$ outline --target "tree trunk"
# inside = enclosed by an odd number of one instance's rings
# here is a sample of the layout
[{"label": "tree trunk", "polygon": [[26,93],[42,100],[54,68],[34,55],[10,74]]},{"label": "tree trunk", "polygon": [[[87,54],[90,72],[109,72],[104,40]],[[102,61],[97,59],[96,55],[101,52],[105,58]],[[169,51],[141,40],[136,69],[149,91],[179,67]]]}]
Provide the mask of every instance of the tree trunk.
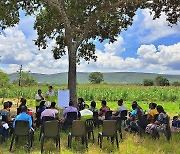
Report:
[{"label": "tree trunk", "polygon": [[76,52],[75,47],[74,49],[72,44],[70,48],[68,48],[68,50],[69,56],[68,54],[69,59],[69,63],[68,78],[68,88],[70,91],[70,99],[74,104],[75,105],[77,104],[76,87]]}]

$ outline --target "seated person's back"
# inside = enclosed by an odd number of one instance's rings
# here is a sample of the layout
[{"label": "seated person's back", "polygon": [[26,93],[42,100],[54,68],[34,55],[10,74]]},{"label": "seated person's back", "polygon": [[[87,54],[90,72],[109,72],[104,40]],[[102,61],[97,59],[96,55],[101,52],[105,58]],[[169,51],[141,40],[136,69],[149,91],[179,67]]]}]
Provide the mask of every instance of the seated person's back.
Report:
[{"label": "seated person's back", "polygon": [[63,119],[66,119],[68,111],[69,112],[77,112],[77,116],[78,115],[78,111],[76,107],[73,106],[73,102],[71,100],[69,103],[69,107],[65,108],[63,112]]},{"label": "seated person's back", "polygon": [[42,117],[47,116],[56,118],[55,117],[55,113],[51,108],[50,110],[51,102],[45,102],[46,109],[41,113],[41,120],[42,118]]},{"label": "seated person's back", "polygon": [[32,125],[32,117],[26,113],[27,111],[27,107],[26,106],[22,106],[20,107],[21,113],[20,114],[16,116],[13,123],[13,127],[15,127],[15,122],[18,120],[28,121],[29,122],[29,126],[31,129]]},{"label": "seated person's back", "polygon": [[119,116],[121,116],[121,112],[125,110],[127,111],[127,109],[123,104],[123,100],[121,99],[119,100],[118,101],[118,106],[119,106],[116,112],[114,113],[113,114],[113,115],[121,117]]},{"label": "seated person's back", "polygon": [[10,115],[9,104],[8,102],[4,102],[3,107],[3,108],[4,109],[0,110],[0,114],[3,116],[7,116],[8,117],[8,121],[11,121],[12,120]]}]

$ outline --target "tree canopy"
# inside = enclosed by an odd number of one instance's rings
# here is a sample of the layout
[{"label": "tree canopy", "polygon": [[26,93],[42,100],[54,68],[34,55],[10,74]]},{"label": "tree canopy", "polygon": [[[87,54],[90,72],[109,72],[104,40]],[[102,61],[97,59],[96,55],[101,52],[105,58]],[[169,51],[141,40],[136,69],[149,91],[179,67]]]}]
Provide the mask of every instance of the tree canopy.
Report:
[{"label": "tree canopy", "polygon": [[4,73],[5,72],[0,71],[0,87],[4,87],[8,85],[10,80],[8,74]]},{"label": "tree canopy", "polygon": [[89,74],[89,80],[91,83],[98,84],[102,82],[103,80],[104,82],[103,75],[101,72],[93,72]]},{"label": "tree canopy", "polygon": [[155,80],[155,84],[158,86],[169,86],[170,85],[169,80],[165,77],[160,75],[156,77]]},{"label": "tree canopy", "polygon": [[[34,27],[37,31],[38,37],[35,41],[35,44],[40,48],[45,49],[48,44],[48,40],[51,39],[55,40],[56,44],[52,50],[55,59],[60,59],[63,55],[68,54],[69,60],[68,83],[68,87],[70,90],[70,96],[72,101],[76,103],[76,63],[79,62],[82,58],[87,61],[94,60],[96,61],[97,57],[95,53],[95,46],[92,40],[98,40],[102,42],[107,39],[111,42],[116,41],[116,37],[120,34],[122,30],[126,30],[128,26],[132,24],[135,13],[138,9],[148,8],[152,14],[153,13],[155,19],[160,17],[162,12],[166,13],[169,24],[176,24],[179,19],[180,15],[180,4],[179,0],[0,0],[0,27],[4,29],[10,26],[13,26],[18,23],[20,19],[20,15],[19,10],[25,10],[27,15],[34,15],[36,19]],[[68,52],[65,51],[67,46]]]}]

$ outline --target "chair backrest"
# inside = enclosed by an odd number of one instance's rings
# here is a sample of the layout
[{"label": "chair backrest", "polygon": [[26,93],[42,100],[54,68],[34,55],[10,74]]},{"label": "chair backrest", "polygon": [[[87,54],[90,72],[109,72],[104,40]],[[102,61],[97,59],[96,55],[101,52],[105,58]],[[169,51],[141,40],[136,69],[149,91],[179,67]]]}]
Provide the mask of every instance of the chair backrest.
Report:
[{"label": "chair backrest", "polygon": [[116,120],[117,124],[117,130],[119,130],[121,126],[122,119],[120,117],[116,116],[112,116],[111,119],[112,120]]},{"label": "chair backrest", "polygon": [[40,106],[36,106],[36,112],[37,114],[38,109]]},{"label": "chair backrest", "polygon": [[17,115],[19,115],[21,111],[19,107],[17,109]]},{"label": "chair backrest", "polygon": [[138,125],[143,129],[147,128],[146,127],[149,123],[147,119],[147,114],[143,115],[142,114],[139,118],[138,116]]},{"label": "chair backrest", "polygon": [[102,132],[104,136],[114,136],[117,132],[117,124],[116,120],[105,120],[103,121]]},{"label": "chair backrest", "polygon": [[87,119],[85,122],[86,127],[86,131],[92,131],[94,127],[94,120],[92,119]]},{"label": "chair backrest", "polygon": [[68,112],[67,115],[67,119],[66,117],[67,120],[72,122],[72,121],[77,119],[77,112]]},{"label": "chair backrest", "polygon": [[43,116],[42,119],[42,123],[47,122],[45,121],[50,121],[55,120],[55,118],[51,116]]},{"label": "chair backrest", "polygon": [[128,111],[126,110],[124,110],[120,112],[120,116],[122,120],[126,120],[127,119],[127,115]]},{"label": "chair backrest", "polygon": [[2,121],[6,122],[6,123],[10,122],[8,120],[8,116],[4,115],[2,115]]},{"label": "chair backrest", "polygon": [[154,117],[153,122],[154,122],[158,119],[158,115],[160,114],[155,114]]},{"label": "chair backrest", "polygon": [[54,120],[50,121],[46,121],[44,124],[44,129],[43,127],[44,131],[42,132],[44,132],[44,136],[47,137],[55,137],[59,135],[59,131],[60,127],[59,122],[58,120]]},{"label": "chair backrest", "polygon": [[71,132],[73,136],[82,136],[86,134],[86,130],[85,121],[81,120],[74,120],[72,123],[72,127]]},{"label": "chair backrest", "polygon": [[16,123],[15,124],[14,133],[19,136],[28,136],[29,134],[29,130],[30,130],[29,126],[29,122],[28,121],[18,120],[14,122]]},{"label": "chair backrest", "polygon": [[98,112],[93,112],[93,119],[96,120],[98,119]]},{"label": "chair backrest", "polygon": [[112,115],[112,111],[107,111],[105,114],[105,120],[110,120]]}]

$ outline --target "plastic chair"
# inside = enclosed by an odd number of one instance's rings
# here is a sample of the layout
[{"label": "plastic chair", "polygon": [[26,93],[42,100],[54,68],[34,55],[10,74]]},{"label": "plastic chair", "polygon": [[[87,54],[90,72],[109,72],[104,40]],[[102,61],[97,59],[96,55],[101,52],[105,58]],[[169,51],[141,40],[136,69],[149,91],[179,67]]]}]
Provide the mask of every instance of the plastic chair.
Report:
[{"label": "plastic chair", "polygon": [[103,137],[111,137],[112,141],[113,144],[114,138],[116,138],[117,149],[118,148],[119,148],[118,138],[117,133],[117,124],[116,120],[105,120],[103,121],[102,132],[99,132],[98,137],[98,144],[100,141],[100,148],[102,148],[102,141]]},{"label": "plastic chair", "polygon": [[73,120],[77,120],[77,112],[68,112],[67,115],[65,122],[65,127],[67,128],[71,128],[72,126],[72,124]]},{"label": "plastic chair", "polygon": [[124,110],[120,112],[120,116],[121,120],[126,120],[127,119],[127,115],[128,111],[126,110]]},{"label": "plastic chair", "polygon": [[28,139],[28,149],[29,151],[31,146],[32,148],[32,145],[33,133],[31,133],[31,129],[29,127],[29,122],[27,121],[23,121],[19,120],[15,122],[15,127],[14,129],[12,138],[10,148],[10,152],[12,149],[13,144],[15,137],[19,138],[17,137],[27,137]]},{"label": "plastic chair", "polygon": [[94,124],[95,128],[97,125],[99,129],[99,125],[102,125],[103,122],[102,121],[98,119],[98,112],[93,112],[93,116]]},{"label": "plastic chair", "polygon": [[111,120],[112,112],[113,111],[107,111],[105,114],[105,120]]},{"label": "plastic chair", "polygon": [[120,137],[122,140],[122,131],[121,127],[122,121],[120,117],[116,116],[112,116],[111,118],[112,120],[116,120],[117,124],[117,131],[119,131]]},{"label": "plastic chair", "polygon": [[71,131],[68,136],[68,147],[72,148],[71,147],[72,137],[82,137],[82,144],[84,144],[84,139],[86,144],[86,149],[88,146],[86,131],[86,128],[85,121],[79,120],[74,120],[72,123],[72,127]]},{"label": "plastic chair", "polygon": [[86,131],[88,134],[88,139],[90,139],[90,135],[92,134],[93,140],[94,142],[94,123],[93,119],[88,119],[85,121],[86,127]]},{"label": "plastic chair", "polygon": [[59,144],[59,150],[60,148],[60,132],[59,134],[60,128],[59,121],[55,120],[51,121],[47,121],[42,125],[44,125],[43,127],[43,131],[41,137],[41,153],[43,152],[44,140],[46,138],[54,138],[56,141],[56,148]]},{"label": "plastic chair", "polygon": [[44,130],[43,131],[44,127],[44,123],[47,121],[51,121],[56,119],[55,118],[50,116],[43,116],[42,119],[42,125],[40,131],[39,141],[40,141],[42,133]]}]

